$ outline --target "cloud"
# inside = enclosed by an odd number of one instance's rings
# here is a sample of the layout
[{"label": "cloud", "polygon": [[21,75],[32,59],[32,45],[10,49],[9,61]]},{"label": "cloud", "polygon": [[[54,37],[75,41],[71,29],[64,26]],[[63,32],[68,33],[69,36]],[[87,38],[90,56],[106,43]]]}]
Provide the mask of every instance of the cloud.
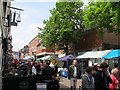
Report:
[{"label": "cloud", "polygon": [[[16,0],[16,2],[58,2],[60,0]],[[65,2],[69,1],[73,2],[71,1],[77,2],[82,1],[80,0],[61,0],[61,2]],[[88,1],[88,0],[85,0],[85,1],[89,2]],[[84,0],[82,0],[83,2]],[[116,0],[118,1],[120,0]],[[14,1],[15,0],[13,0],[13,1]]]},{"label": "cloud", "polygon": [[37,27],[41,28],[45,27],[43,26],[45,25],[36,23],[35,25],[35,23],[33,24],[29,27],[31,30],[34,30],[39,28]]},{"label": "cloud", "polygon": [[13,49],[13,51],[19,50],[21,48],[22,49],[24,44],[25,46],[26,44],[26,42],[22,39],[16,39],[12,41]]},{"label": "cloud", "polygon": [[[38,27],[42,28],[44,27],[43,22],[43,20],[47,20],[45,19],[49,18],[50,15],[49,10],[50,10],[55,7],[55,3],[41,3],[43,2],[37,3],[38,2],[32,3],[23,3],[25,2],[21,3],[23,2],[20,3],[16,0],[15,1],[12,5],[15,7],[18,7],[23,9],[25,11],[20,12],[21,14],[21,22],[17,24],[19,25],[17,27],[13,27],[13,25],[11,29],[12,40],[13,50],[17,51],[18,50],[19,50],[29,43],[36,35],[38,35],[39,30]],[[25,0],[27,1],[29,0]]]},{"label": "cloud", "polygon": [[[18,0],[15,2],[57,2],[59,0]],[[13,0],[13,1],[14,1],[15,0]]]},{"label": "cloud", "polygon": [[27,14],[21,14],[21,18],[22,20],[26,20],[27,19],[31,17]]}]

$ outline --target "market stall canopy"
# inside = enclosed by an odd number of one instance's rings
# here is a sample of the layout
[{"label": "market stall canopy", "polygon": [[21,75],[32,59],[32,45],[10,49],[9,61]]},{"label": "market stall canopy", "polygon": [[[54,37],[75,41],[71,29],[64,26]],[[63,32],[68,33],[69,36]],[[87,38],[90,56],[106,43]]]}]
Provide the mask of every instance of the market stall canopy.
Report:
[{"label": "market stall canopy", "polygon": [[22,59],[26,60],[31,59],[33,58],[30,56],[26,56],[26,57]]},{"label": "market stall canopy", "polygon": [[42,60],[52,60],[53,58],[53,57],[49,55],[41,58],[37,58],[37,61]]},{"label": "market stall canopy", "polygon": [[70,54],[70,55],[65,56],[60,58],[56,58],[55,60],[62,61],[73,60],[74,58],[74,56]]},{"label": "market stall canopy", "polygon": [[43,60],[40,58],[35,59],[38,61]]},{"label": "market stall canopy", "polygon": [[105,59],[118,58],[120,58],[120,49],[115,49],[117,50],[113,50],[103,57]]},{"label": "market stall canopy", "polygon": [[104,50],[102,51],[89,51],[81,55],[76,57],[77,59],[90,58],[103,58],[103,56],[104,56],[110,52],[112,50]]},{"label": "market stall canopy", "polygon": [[56,53],[52,52],[43,52],[38,54],[35,56],[47,55],[54,55]]}]

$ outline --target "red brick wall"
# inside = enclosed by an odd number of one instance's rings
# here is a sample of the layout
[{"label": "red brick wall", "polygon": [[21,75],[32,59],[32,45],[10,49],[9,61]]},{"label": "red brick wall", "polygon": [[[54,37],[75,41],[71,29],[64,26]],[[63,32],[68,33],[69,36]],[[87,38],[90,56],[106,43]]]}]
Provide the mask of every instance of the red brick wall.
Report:
[{"label": "red brick wall", "polygon": [[104,37],[104,42],[107,43],[111,44],[118,45],[120,44],[120,34],[118,35],[114,33],[105,33],[103,39]]},{"label": "red brick wall", "polygon": [[[103,49],[111,49],[120,48],[120,34],[118,35],[117,35],[114,33],[104,33],[103,37],[101,38],[100,39],[99,34],[97,30],[92,30],[94,31],[90,31],[83,35],[76,45],[73,45],[73,47],[70,47],[75,51],[73,52],[78,52],[83,51],[95,49],[97,48],[98,50],[98,48],[102,50]],[[110,45],[106,47],[108,48],[105,47],[103,43],[109,44]]]},{"label": "red brick wall", "polygon": [[29,55],[32,56],[32,52],[37,52],[37,46],[39,42],[38,37],[36,37],[32,40],[31,41],[30,43],[29,41]]},{"label": "red brick wall", "polygon": [[32,38],[34,39],[30,41],[29,44],[29,55],[32,56],[32,52],[36,52],[36,54],[38,54],[44,52],[54,52],[54,49],[50,48],[46,48],[42,46],[41,45],[41,41],[40,43],[38,37],[34,37],[36,38]]},{"label": "red brick wall", "polygon": [[[116,47],[116,49],[120,48],[120,34],[110,33],[108,33],[106,32],[103,37],[104,44],[107,44],[107,47],[106,48],[111,49],[115,49]],[[105,46],[103,47],[105,48]]]},{"label": "red brick wall", "polygon": [[81,40],[77,43],[79,44],[75,45],[75,47],[77,50],[78,51],[91,50],[95,48],[102,47],[102,40],[99,36],[97,31],[95,30],[91,31],[90,31],[85,34],[81,37]]}]

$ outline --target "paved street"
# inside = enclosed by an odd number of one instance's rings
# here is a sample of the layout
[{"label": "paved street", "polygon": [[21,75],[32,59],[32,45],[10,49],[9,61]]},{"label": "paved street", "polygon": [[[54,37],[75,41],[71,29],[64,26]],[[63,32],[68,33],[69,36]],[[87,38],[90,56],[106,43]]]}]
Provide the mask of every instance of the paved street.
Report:
[{"label": "paved street", "polygon": [[[60,85],[60,90],[67,89],[65,90],[70,90],[70,80],[66,79],[68,78],[60,77],[60,83],[59,81]],[[80,90],[81,83],[81,79],[78,79],[77,84],[77,90]]]},{"label": "paved street", "polygon": [[[59,81],[60,85],[60,90],[70,90],[70,80],[67,79],[69,78],[60,77],[60,83]],[[81,83],[81,79],[78,79],[77,84],[77,89],[75,90],[82,90],[80,89]],[[1,78],[0,80],[0,84],[1,84]],[[0,89],[1,90],[2,85],[1,87],[0,85]]]}]

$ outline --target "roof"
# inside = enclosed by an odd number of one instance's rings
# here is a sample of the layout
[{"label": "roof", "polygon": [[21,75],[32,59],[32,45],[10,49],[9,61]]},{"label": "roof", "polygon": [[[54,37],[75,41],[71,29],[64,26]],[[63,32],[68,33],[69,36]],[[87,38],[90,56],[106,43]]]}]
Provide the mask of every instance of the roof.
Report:
[{"label": "roof", "polygon": [[70,54],[70,55],[65,56],[60,58],[57,58],[54,60],[63,61],[71,60],[75,59],[73,55]]},{"label": "roof", "polygon": [[49,55],[41,58],[37,58],[37,61],[42,60],[52,60],[53,58],[53,57]]},{"label": "roof", "polygon": [[103,57],[103,58],[107,59],[114,58],[120,58],[120,49],[115,49],[117,50],[113,50]]},{"label": "roof", "polygon": [[83,54],[76,57],[77,59],[88,58],[101,58],[110,52],[112,50],[104,50],[102,51],[89,51]]},{"label": "roof", "polygon": [[37,56],[46,55],[44,54],[52,55],[56,53],[53,52],[44,52],[37,54]]}]

